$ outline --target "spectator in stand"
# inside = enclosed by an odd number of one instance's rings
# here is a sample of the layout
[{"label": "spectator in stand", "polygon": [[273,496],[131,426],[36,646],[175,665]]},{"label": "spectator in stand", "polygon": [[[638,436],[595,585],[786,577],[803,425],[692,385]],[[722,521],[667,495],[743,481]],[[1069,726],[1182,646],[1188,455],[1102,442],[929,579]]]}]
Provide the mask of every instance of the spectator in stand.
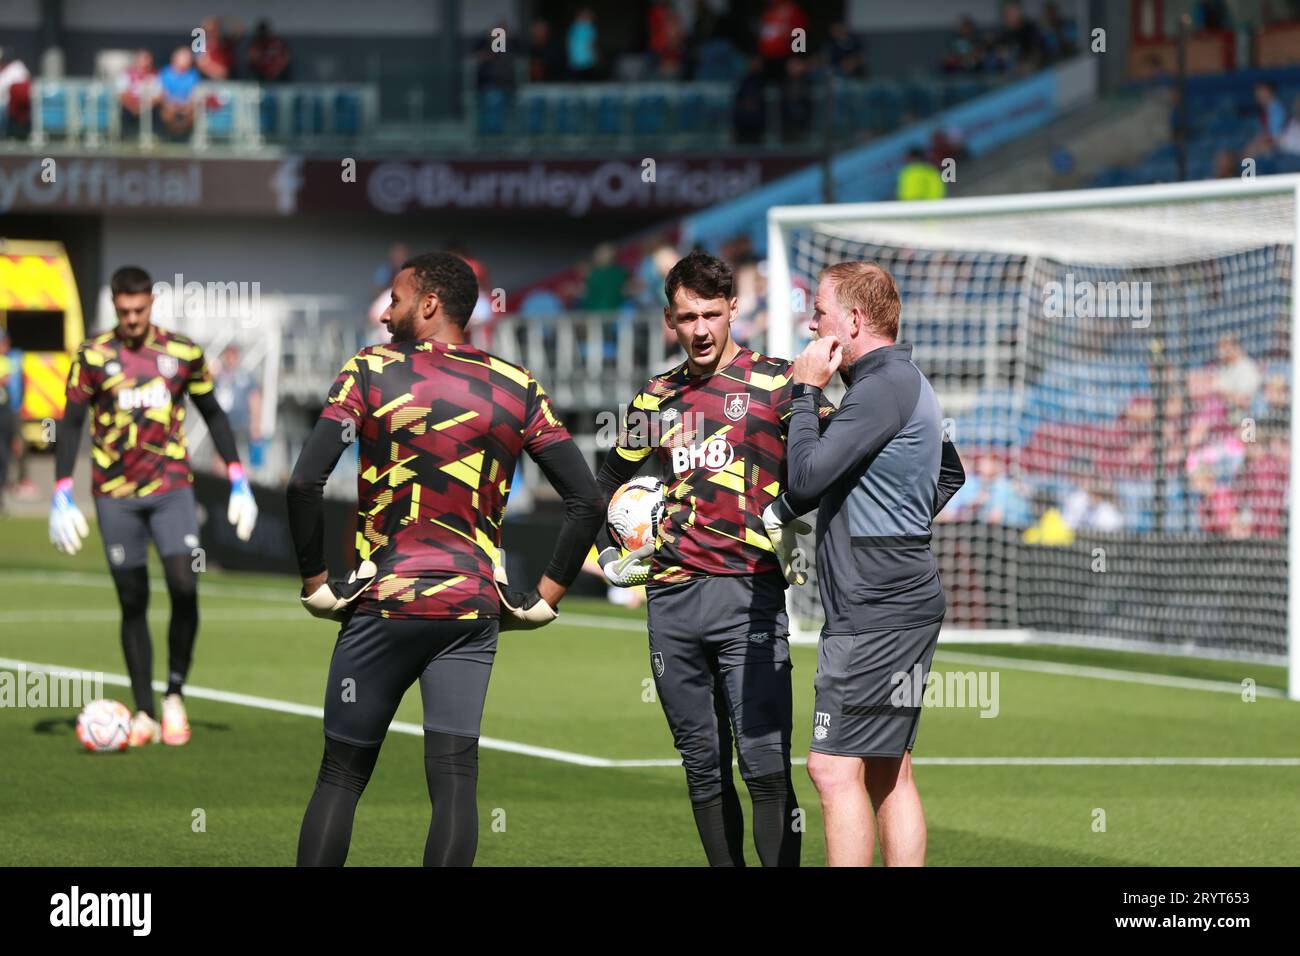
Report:
[{"label": "spectator in stand", "polygon": [[1241,172],[1239,162],[1235,154],[1230,149],[1220,149],[1214,155],[1213,178],[1236,178]]},{"label": "spectator in stand", "polygon": [[647,12],[648,51],[652,60],[653,74],[662,79],[675,79],[682,75],[685,60],[686,32],[680,16],[671,0],[653,0]]},{"label": "spectator in stand", "polygon": [[457,239],[449,239],[446,246],[446,251],[459,257],[469,264],[479,283],[481,290],[487,287],[487,271],[485,266],[478,260],[471,256],[464,244]]},{"label": "spectator in stand", "polygon": [[[1023,539],[1026,544],[1054,547],[1067,546],[1074,542],[1074,533],[1061,512],[1057,507],[1050,492],[1040,489],[1034,494],[1034,508],[1037,519],[1033,525],[1024,532]],[[942,511],[938,519],[942,521]],[[951,504],[944,512],[951,509]]]},{"label": "spectator in stand", "polygon": [[675,247],[669,242],[661,242],[650,246],[639,264],[634,281],[634,299],[637,305],[644,309],[658,311],[667,305],[664,289],[664,284],[668,273],[676,263],[680,257]]},{"label": "spectator in stand", "polygon": [[1195,9],[1195,24],[1199,32],[1217,32],[1231,29],[1231,17],[1226,0],[1200,0]]},{"label": "spectator in stand", "polygon": [[1218,343],[1218,355],[1220,363],[1215,373],[1214,388],[1236,409],[1243,410],[1249,408],[1260,389],[1262,378],[1258,365],[1253,361],[1238,341],[1233,336],[1223,336]]},{"label": "spectator in stand", "polygon": [[551,32],[549,22],[543,19],[535,19],[530,26],[528,46],[528,69],[529,81],[535,83],[554,82],[563,79],[566,65],[564,49]]},{"label": "spectator in stand", "polygon": [[1232,533],[1238,509],[1236,496],[1228,484],[1217,481],[1213,469],[1208,465],[1202,464],[1189,471],[1190,486],[1193,493],[1198,527],[1203,532],[1215,535],[1227,535]]},{"label": "spectator in stand", "polygon": [[1254,441],[1246,443],[1246,455],[1244,468],[1233,490],[1242,507],[1241,521],[1247,528],[1250,536],[1263,539],[1276,539],[1282,535],[1287,513],[1287,488],[1289,469],[1289,450],[1288,431],[1285,424],[1261,427]]},{"label": "spectator in stand", "polygon": [[236,59],[234,41],[223,33],[220,21],[217,17],[208,17],[202,23],[204,34],[204,45],[196,61],[197,68],[204,78],[213,81],[223,81],[235,78]]},{"label": "spectator in stand", "polygon": [[806,142],[813,127],[813,90],[807,57],[792,56],[785,62],[786,76],[781,87],[780,101],[781,107],[781,136],[786,143]]},{"label": "spectator in stand", "polygon": [[1274,84],[1268,81],[1261,81],[1255,85],[1255,99],[1260,109],[1260,129],[1247,145],[1245,151],[1247,156],[1269,155],[1276,149],[1277,141],[1284,133],[1288,120],[1286,109],[1278,95]]},{"label": "spectator in stand", "polygon": [[1197,368],[1187,374],[1187,395],[1189,403],[1185,445],[1191,451],[1211,442],[1217,441],[1233,430],[1228,404],[1216,388],[1214,370],[1209,368]]},{"label": "spectator in stand", "polygon": [[971,16],[963,16],[959,22],[957,33],[948,41],[948,48],[940,64],[942,72],[952,74],[981,72],[985,68],[989,55],[988,46]]},{"label": "spectator in stand", "polygon": [[736,96],[733,107],[733,137],[737,144],[757,144],[763,141],[766,128],[767,102],[766,98],[763,60],[757,56],[750,56],[748,63],[748,70],[737,86]]},{"label": "spectator in stand", "polygon": [[525,318],[550,318],[562,315],[565,310],[565,304],[559,295],[554,291],[545,287],[539,287],[527,293],[520,304],[520,315]]},{"label": "spectator in stand", "polygon": [[1039,67],[1044,59],[1045,51],[1041,34],[1035,24],[1024,15],[1019,3],[1012,1],[1002,7],[1002,28],[995,43],[995,54],[1001,69],[1008,72],[1028,73]]},{"label": "spectator in stand", "polygon": [[159,81],[161,89],[160,118],[166,131],[173,136],[184,136],[191,130],[194,120],[194,90],[200,79],[200,74],[194,65],[194,59],[189,46],[179,46],[173,52],[169,64],[160,72]]},{"label": "spectator in stand", "polygon": [[863,79],[868,75],[867,63],[864,45],[858,36],[849,30],[848,25],[842,20],[837,20],[830,26],[828,48],[829,65],[832,71],[839,77]]},{"label": "spectator in stand", "polygon": [[159,75],[155,67],[152,53],[143,49],[138,51],[130,66],[119,78],[119,101],[129,124],[133,125],[137,123],[143,111],[152,111],[160,100]]},{"label": "spectator in stand", "polygon": [[1001,456],[992,452],[978,457],[974,475],[968,475],[966,484],[953,497],[947,508],[955,510],[952,520],[975,520],[992,525],[1007,525],[1020,528],[1028,527],[1032,520],[1030,501],[1017,483],[1007,473]]},{"label": "spectator in stand", "polygon": [[1123,530],[1123,516],[1116,504],[1112,492],[1097,482],[1090,482],[1088,487],[1075,489],[1066,496],[1062,512],[1065,523],[1075,531],[1112,532]]},{"label": "spectator in stand", "polygon": [[1287,373],[1273,372],[1266,377],[1262,391],[1257,395],[1248,412],[1260,429],[1271,426],[1285,428],[1289,420],[1290,391]]},{"label": "spectator in stand", "polygon": [[598,78],[598,37],[594,14],[590,7],[582,7],[577,11],[569,28],[566,42],[569,77],[577,81],[591,81]]},{"label": "spectator in stand", "polygon": [[269,20],[263,19],[258,22],[246,53],[246,60],[250,74],[259,81],[265,83],[284,82],[290,80],[291,54],[287,41],[272,31]]},{"label": "spectator in stand", "polygon": [[627,274],[616,258],[616,247],[611,243],[602,243],[594,251],[591,270],[588,275],[583,300],[583,309],[595,311],[614,311],[620,309],[624,302],[624,287],[627,281]]},{"label": "spectator in stand", "polygon": [[968,156],[962,131],[956,125],[943,128],[936,128],[933,132],[927,158],[930,163],[937,167],[942,167],[944,160],[951,159],[959,162]]},{"label": "spectator in stand", "polygon": [[0,137],[8,136],[23,137],[27,135],[30,125],[30,94],[31,74],[21,59],[6,57],[5,50],[0,46]]},{"label": "spectator in stand", "polygon": [[1291,116],[1278,137],[1276,143],[1277,150],[1290,156],[1300,156],[1300,95],[1294,102]]},{"label": "spectator in stand", "polygon": [[927,161],[924,151],[917,145],[908,150],[905,163],[899,172],[897,184],[897,199],[904,201],[917,201],[943,198],[946,192],[946,185],[938,168]]},{"label": "spectator in stand", "polygon": [[479,90],[492,89],[507,91],[513,90],[515,83],[514,63],[508,44],[504,50],[497,50],[493,48],[495,40],[494,32],[499,30],[508,36],[508,22],[504,19],[497,22],[493,28],[479,38],[476,44],[474,54],[476,65],[477,86]]},{"label": "spectator in stand", "polygon": [[1043,9],[1043,25],[1041,33],[1046,59],[1051,62],[1067,58],[1077,53],[1077,34],[1073,22],[1063,19],[1055,2],[1048,2]]},{"label": "spectator in stand", "polygon": [[807,30],[808,21],[804,10],[793,0],[766,0],[760,23],[758,46],[764,65],[764,77],[768,82],[781,83],[787,75],[786,63],[793,56],[794,34],[795,29]]}]

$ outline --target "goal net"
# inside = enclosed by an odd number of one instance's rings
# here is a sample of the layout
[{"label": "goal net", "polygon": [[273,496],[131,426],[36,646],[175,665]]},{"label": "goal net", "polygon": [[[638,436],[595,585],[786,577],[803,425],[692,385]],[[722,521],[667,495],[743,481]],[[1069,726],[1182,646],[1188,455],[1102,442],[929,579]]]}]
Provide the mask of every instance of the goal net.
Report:
[{"label": "goal net", "polygon": [[[1292,456],[1290,393],[1297,183],[1293,176],[1258,179],[933,202],[778,208],[769,212],[769,352],[796,355],[810,337],[806,325],[818,273],[830,264],[853,259],[874,260],[893,273],[903,301],[899,339],[914,345],[914,360],[934,386],[966,470],[967,483],[935,522],[933,545],[949,602],[943,640],[1042,639],[1275,663],[1289,660],[1289,474]],[[815,639],[822,623],[812,540],[802,542],[812,566],[809,584],[788,592],[794,637]]]}]

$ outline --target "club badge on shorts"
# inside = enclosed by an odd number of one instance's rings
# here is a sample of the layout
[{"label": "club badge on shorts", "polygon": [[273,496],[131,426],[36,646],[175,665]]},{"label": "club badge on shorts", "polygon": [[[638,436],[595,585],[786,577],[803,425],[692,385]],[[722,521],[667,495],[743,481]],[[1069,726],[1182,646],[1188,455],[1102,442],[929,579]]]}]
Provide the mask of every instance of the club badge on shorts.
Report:
[{"label": "club badge on shorts", "polygon": [[178,361],[176,357],[170,355],[162,354],[157,357],[157,367],[160,375],[164,378],[172,378],[178,373]]},{"label": "club badge on shorts", "polygon": [[725,395],[724,412],[727,418],[732,421],[738,421],[742,419],[749,409],[750,393],[729,393]]},{"label": "club badge on shorts", "polygon": [[665,667],[664,659],[662,653],[658,652],[654,652],[651,656],[653,670],[656,678],[660,678],[664,675]]},{"label": "club badge on shorts", "polygon": [[831,715],[826,712],[815,712],[813,736],[816,740],[820,741],[824,740],[829,736],[831,720]]}]

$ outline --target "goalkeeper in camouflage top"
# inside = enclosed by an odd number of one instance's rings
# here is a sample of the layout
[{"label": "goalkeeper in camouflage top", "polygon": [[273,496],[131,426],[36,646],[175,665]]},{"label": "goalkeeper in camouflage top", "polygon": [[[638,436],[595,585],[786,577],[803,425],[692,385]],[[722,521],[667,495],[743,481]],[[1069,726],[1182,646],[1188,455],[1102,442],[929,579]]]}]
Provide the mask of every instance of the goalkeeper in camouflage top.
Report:
[{"label": "goalkeeper in camouflage top", "polygon": [[[195,498],[184,430],[186,394],[204,417],[217,451],[226,463],[232,488],[226,515],[241,540],[250,540],[258,510],[241,466],[231,427],[213,392],[214,384],[201,349],[187,338],[151,323],[153,295],[151,278],[141,269],[127,266],[113,274],[110,285],[117,322],[115,329],[82,343],[69,370],[64,417],[57,430],[55,487],[49,521],[51,542],[63,553],[76,554],[89,530],[72,497],[72,478],[85,419],[91,416],[93,493],[99,527],[121,608],[121,641],[137,707],[129,739],[133,747],[161,740],[172,745],[186,744],[191,734],[181,692],[191,663],[198,624],[197,581],[193,558],[199,543]],[[147,621],[149,586],[146,562],[150,538],[159,552],[172,607],[168,635],[168,680],[161,723],[157,720],[152,691],[152,647]]]},{"label": "goalkeeper in camouflage top", "polygon": [[[289,517],[303,583],[302,602],[312,615],[342,623],[332,655],[324,711],[325,746],[317,781],[299,833],[299,866],[343,865],[347,856],[357,804],[373,772],[386,733],[407,688],[418,682],[422,698],[426,780],[432,808],[424,855],[425,866],[469,866],[476,854],[478,750],[482,714],[500,630],[533,630],[557,618],[557,605],[578,573],[600,523],[600,495],[587,461],[552,408],[543,387],[528,371],[472,346],[464,333],[478,295],[477,278],[465,260],[447,253],[428,253],[405,262],[395,278],[384,320],[392,335],[392,344],[367,347],[345,363],[295,467],[288,491]],[[501,531],[512,478],[521,455],[529,454],[565,502],[565,514],[550,561],[537,586],[527,593],[509,588],[500,561]],[[328,581],[324,551],[322,490],[336,462],[358,444],[357,569],[346,580]]]},{"label": "goalkeeper in camouflage top", "polygon": [[[790,775],[791,673],[784,591],[788,578],[801,584],[791,519],[816,504],[793,501],[781,516],[772,509],[785,484],[785,441],[792,400],[788,361],[761,355],[737,344],[729,334],[737,309],[729,266],[712,256],[697,251],[678,262],[665,279],[665,321],[688,357],[681,365],[650,380],[623,417],[619,439],[597,478],[608,497],[653,457],[668,491],[658,544],[624,556],[612,546],[602,550],[601,565],[612,584],[647,584],[650,661],[658,695],[683,762],[697,827],[710,866],[744,866],[744,820],[732,773],[733,745],[753,802],[755,846],[763,866],[798,866],[802,827]],[[834,409],[823,400],[818,413],[826,418]]]}]

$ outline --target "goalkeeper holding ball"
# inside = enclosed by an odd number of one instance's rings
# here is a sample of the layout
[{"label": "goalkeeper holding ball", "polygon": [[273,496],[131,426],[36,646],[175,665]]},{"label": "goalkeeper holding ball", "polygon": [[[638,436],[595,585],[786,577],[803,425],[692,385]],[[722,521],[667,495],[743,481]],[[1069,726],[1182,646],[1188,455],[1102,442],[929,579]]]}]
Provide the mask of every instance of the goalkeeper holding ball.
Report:
[{"label": "goalkeeper holding ball", "polygon": [[[611,497],[654,453],[668,490],[658,541],[623,556],[612,544],[601,552],[601,567],[614,585],[647,584],[650,658],[658,695],[683,762],[698,831],[711,866],[744,866],[744,820],[732,773],[733,745],[753,802],[755,848],[764,866],[798,866],[801,835],[790,771],[791,671],[784,593],[787,578],[796,578],[793,529],[781,527],[816,503],[794,501],[778,514],[774,505],[785,483],[785,437],[794,396],[788,361],[760,355],[733,342],[730,331],[737,309],[729,266],[712,256],[697,251],[678,262],[665,278],[665,321],[688,357],[681,365],[650,380],[625,415],[620,436],[597,477],[603,493]],[[824,419],[834,408],[822,400],[817,413]]]}]

